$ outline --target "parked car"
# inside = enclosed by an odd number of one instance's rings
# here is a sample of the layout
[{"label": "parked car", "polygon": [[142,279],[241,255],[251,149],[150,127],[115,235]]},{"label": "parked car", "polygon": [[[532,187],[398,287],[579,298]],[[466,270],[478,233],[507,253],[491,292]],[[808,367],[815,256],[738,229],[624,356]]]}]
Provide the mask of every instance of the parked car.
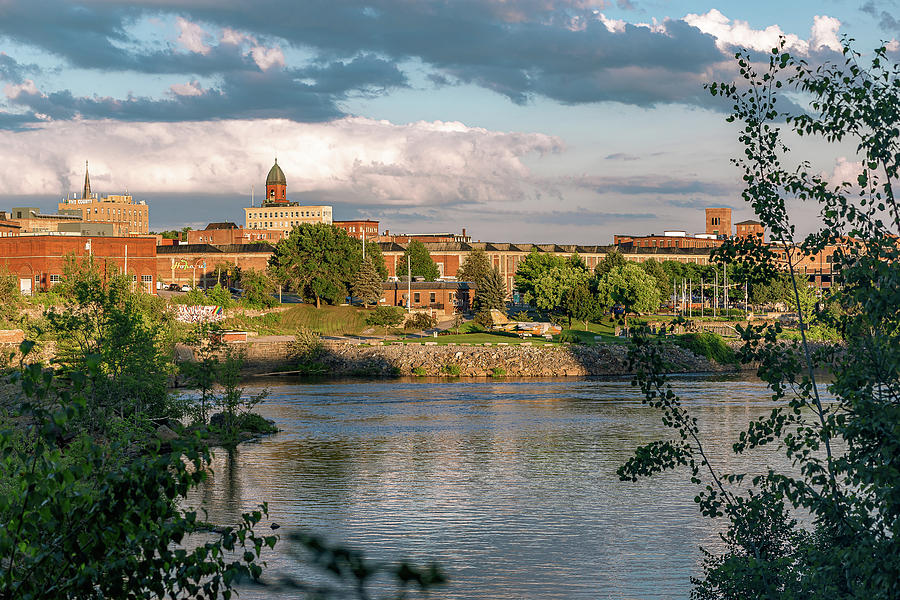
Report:
[{"label": "parked car", "polygon": [[184,292],[190,292],[192,288],[191,287],[191,286],[186,284],[181,286],[181,291]]}]

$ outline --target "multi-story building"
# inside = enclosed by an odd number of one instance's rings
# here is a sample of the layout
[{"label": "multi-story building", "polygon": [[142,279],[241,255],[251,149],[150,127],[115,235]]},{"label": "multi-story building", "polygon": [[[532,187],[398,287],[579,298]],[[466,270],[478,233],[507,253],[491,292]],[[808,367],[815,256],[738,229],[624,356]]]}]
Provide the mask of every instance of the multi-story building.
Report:
[{"label": "multi-story building", "polygon": [[447,233],[414,233],[392,234],[387,230],[379,237],[377,241],[382,242],[390,242],[404,244],[414,240],[422,242],[446,242],[469,243],[473,240],[467,234],[464,227],[461,234]]},{"label": "multi-story building", "polygon": [[736,237],[741,238],[759,237],[760,241],[764,241],[764,229],[760,221],[753,220],[744,220],[746,221],[739,222],[735,224],[736,230]]},{"label": "multi-story building", "polygon": [[83,222],[81,216],[64,211],[60,214],[43,214],[38,207],[13,207],[9,213],[0,212],[0,218],[18,224],[21,233],[54,233],[60,231],[60,225],[78,225]]},{"label": "multi-story building", "polygon": [[273,245],[286,237],[287,233],[283,230],[252,229],[242,228],[231,222],[209,223],[204,230],[188,230],[187,235],[187,244],[211,244],[216,245],[247,244],[261,242],[267,242]]},{"label": "multi-story building", "polygon": [[61,214],[77,215],[81,221],[93,223],[111,223],[114,236],[143,235],[149,234],[149,208],[145,201],[135,202],[130,194],[101,196],[92,192],[86,162],[86,168],[84,186],[80,197],[67,198],[58,204],[58,209]]},{"label": "multi-story building", "polygon": [[275,163],[268,173],[266,181],[266,195],[261,207],[245,207],[245,228],[250,229],[258,229],[279,230],[288,232],[296,226],[305,223],[333,223],[332,206],[321,205],[311,206],[302,206],[297,203],[289,202],[286,197],[286,178],[276,159]]},{"label": "multi-story building", "polygon": [[666,231],[661,235],[632,236],[626,235],[614,235],[614,245],[650,248],[716,248],[722,245],[723,240],[712,234],[701,234],[689,235],[683,231]]},{"label": "multi-story building", "polygon": [[732,233],[732,209],[723,207],[721,208],[705,208],[706,218],[706,234],[713,235],[717,237],[731,237]]},{"label": "multi-story building", "polygon": [[14,237],[0,237],[0,266],[19,277],[19,289],[25,294],[48,289],[63,279],[66,262],[73,256],[82,259],[91,256],[104,273],[107,267],[113,267],[120,272],[125,272],[131,275],[134,287],[155,294],[157,260],[155,239],[151,237],[86,237],[79,234],[33,234],[25,233]]},{"label": "multi-story building", "polygon": [[364,239],[368,241],[376,241],[379,236],[379,221],[369,220],[350,220],[348,221],[334,221],[331,223],[335,226],[345,230],[349,236],[360,240]]}]

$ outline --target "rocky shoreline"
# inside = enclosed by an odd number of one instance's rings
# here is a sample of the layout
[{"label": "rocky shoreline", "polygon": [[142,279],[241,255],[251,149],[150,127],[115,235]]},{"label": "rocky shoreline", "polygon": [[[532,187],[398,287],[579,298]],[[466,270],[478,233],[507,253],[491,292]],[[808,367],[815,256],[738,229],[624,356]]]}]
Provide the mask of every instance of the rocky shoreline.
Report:
[{"label": "rocky shoreline", "polygon": [[[572,345],[557,346],[516,344],[512,345],[469,345],[459,344],[437,345],[432,343],[369,345],[341,343],[327,346],[313,357],[298,357],[290,340],[260,340],[240,344],[245,352],[245,371],[249,374],[308,374],[335,377],[382,377],[405,376],[458,377],[537,377],[610,376],[631,374],[627,361],[628,346],[622,344]],[[665,358],[674,373],[735,371],[734,366],[716,363],[682,348],[672,345],[667,349]]]}]

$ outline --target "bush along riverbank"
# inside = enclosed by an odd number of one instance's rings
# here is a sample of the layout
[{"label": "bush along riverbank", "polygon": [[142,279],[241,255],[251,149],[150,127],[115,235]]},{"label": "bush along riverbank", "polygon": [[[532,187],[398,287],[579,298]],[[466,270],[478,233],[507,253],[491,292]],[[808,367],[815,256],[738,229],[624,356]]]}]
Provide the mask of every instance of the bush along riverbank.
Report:
[{"label": "bush along riverbank", "polygon": [[[254,341],[235,345],[243,350],[245,374],[282,373],[286,374],[342,377],[387,377],[410,376],[449,377],[527,377],[608,376],[631,374],[627,359],[628,345],[615,344],[546,346],[512,345],[445,345],[413,344],[365,345],[343,344],[319,345],[299,344],[288,339]],[[703,372],[721,372],[735,370],[732,362],[721,363],[674,344],[665,344],[666,361],[672,373]]]}]

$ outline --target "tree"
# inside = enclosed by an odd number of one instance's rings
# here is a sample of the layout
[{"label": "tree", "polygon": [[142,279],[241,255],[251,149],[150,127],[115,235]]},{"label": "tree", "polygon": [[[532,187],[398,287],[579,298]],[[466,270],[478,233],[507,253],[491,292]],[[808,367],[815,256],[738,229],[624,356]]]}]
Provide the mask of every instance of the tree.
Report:
[{"label": "tree", "polygon": [[59,290],[65,299],[64,307],[47,311],[48,332],[57,340],[57,362],[65,371],[90,372],[89,366],[96,365],[97,376],[93,381],[86,414],[91,418],[91,427],[98,427],[112,417],[121,418],[126,415],[154,418],[174,416],[167,390],[168,377],[172,370],[172,356],[174,349],[174,319],[162,300],[141,291],[131,291],[131,278],[112,269],[101,270],[91,257],[79,262],[72,257],[67,263]]},{"label": "tree", "polygon": [[[900,229],[900,213],[894,185],[900,173],[900,67],[889,59],[884,46],[874,51],[868,68],[860,66],[860,55],[845,45],[843,62],[815,67],[787,53],[783,39],[757,70],[758,56],[737,55],[742,82],[710,83],[709,92],[725,97],[734,108],[727,120],[739,123],[743,152],[733,162],[743,171],[744,197],[785,255],[791,302],[799,316],[798,343],[784,343],[780,324],[751,325],[741,331],[740,362],[756,365],[778,406],[750,422],[733,447],[735,453],[749,453],[774,446],[787,455],[790,470],[767,469],[755,476],[723,470],[729,459],[710,457],[695,419],[666,381],[659,342],[639,335],[631,356],[646,403],[660,410],[675,439],[655,441],[641,448],[619,470],[620,478],[632,480],[681,465],[688,467],[692,482],[702,486],[695,500],[704,515],[725,520],[722,552],[705,554],[702,577],[695,580],[694,598],[897,598],[900,594],[900,445],[896,434],[900,415],[900,315],[896,300],[900,286],[900,254],[896,234]],[[837,281],[828,301],[838,306],[822,315],[842,338],[838,344],[813,351],[808,342],[803,279],[793,270],[798,258],[811,256],[833,247],[832,264]],[[862,166],[854,181],[832,184],[824,170],[787,156],[794,136],[811,137],[803,146],[824,155],[833,150],[830,144],[856,148]],[[721,259],[742,262],[751,285],[776,276],[778,271],[769,249],[727,242],[717,254]],[[798,199],[820,205],[818,228],[799,240],[789,207]],[[820,396],[820,372],[829,377],[829,401]],[[787,99],[788,112],[781,109],[786,92],[804,98],[803,108]],[[805,525],[790,517],[795,511],[810,517]]]},{"label": "tree", "polygon": [[671,279],[661,264],[654,259],[650,259],[640,264],[643,269],[655,280],[657,288],[660,293],[660,298],[671,298],[673,288]]},{"label": "tree", "polygon": [[[189,491],[201,483],[209,472],[210,456],[196,438],[172,441],[166,451],[146,441],[109,435],[102,444],[85,435],[80,426],[88,406],[89,382],[101,374],[71,370],[66,378],[52,373],[36,362],[14,373],[26,399],[13,416],[18,427],[0,430],[0,469],[9,492],[0,494],[0,583],[3,598],[98,598],[187,597],[211,600],[229,596],[242,577],[257,579],[262,573],[261,552],[275,545],[277,536],[260,536],[253,530],[266,513],[265,505],[243,516],[239,525],[211,534],[193,509],[184,505]],[[34,344],[28,340],[19,347],[25,356]],[[202,532],[187,548],[184,541]]]},{"label": "tree", "polygon": [[613,249],[595,266],[594,273],[595,277],[601,278],[608,273],[615,267],[624,267],[627,261],[622,253],[617,249]]},{"label": "tree", "polygon": [[410,261],[411,277],[423,277],[427,281],[434,281],[440,277],[440,272],[438,267],[431,257],[427,249],[423,243],[417,240],[411,240],[408,245],[398,264],[400,269],[405,272],[408,257]]},{"label": "tree", "polygon": [[257,308],[268,308],[278,304],[278,299],[274,297],[275,287],[275,283],[270,275],[264,271],[252,269],[241,269],[237,274],[236,284],[242,291],[241,299],[246,306]]},{"label": "tree", "polygon": [[371,259],[381,282],[388,280],[388,272],[383,255],[380,244],[372,241],[367,241],[365,245],[366,251],[366,257]]},{"label": "tree", "polygon": [[486,253],[482,248],[473,248],[467,255],[463,263],[457,271],[457,280],[462,281],[477,282],[482,278],[488,275],[492,269],[490,262]]},{"label": "tree", "polygon": [[336,303],[343,300],[360,261],[357,257],[361,255],[361,245],[342,229],[328,224],[308,224],[304,223],[294,228],[287,237],[278,242],[269,261],[270,270],[281,283],[289,284],[305,299],[315,301],[317,309],[321,306],[321,301]]},{"label": "tree", "polygon": [[630,312],[649,312],[657,309],[660,301],[660,296],[655,279],[644,271],[641,267],[633,263],[628,263],[623,266],[616,266],[600,278],[597,285],[597,292],[599,301],[603,306],[610,307],[618,304],[624,307],[626,314]]},{"label": "tree", "polygon": [[491,309],[502,310],[505,308],[506,292],[506,287],[498,270],[495,268],[489,270],[476,284],[473,306],[476,312],[490,311]]},{"label": "tree", "polygon": [[352,288],[352,295],[360,299],[364,305],[375,304],[383,295],[382,280],[377,271],[370,256],[367,256],[362,266],[355,276]]},{"label": "tree", "polygon": [[518,266],[515,277],[515,285],[523,295],[524,301],[540,309],[555,311],[563,307],[566,292],[571,288],[590,279],[590,274],[583,262],[577,255],[567,258],[540,252],[533,250]]},{"label": "tree", "polygon": [[396,327],[404,320],[404,312],[400,307],[390,306],[381,306],[379,305],[365,317],[366,325],[384,327],[386,337],[388,327]]},{"label": "tree", "polygon": [[568,289],[565,297],[564,306],[569,318],[583,321],[585,330],[588,330],[588,321],[596,316],[598,304],[595,297],[592,293],[587,282],[582,282]]}]

